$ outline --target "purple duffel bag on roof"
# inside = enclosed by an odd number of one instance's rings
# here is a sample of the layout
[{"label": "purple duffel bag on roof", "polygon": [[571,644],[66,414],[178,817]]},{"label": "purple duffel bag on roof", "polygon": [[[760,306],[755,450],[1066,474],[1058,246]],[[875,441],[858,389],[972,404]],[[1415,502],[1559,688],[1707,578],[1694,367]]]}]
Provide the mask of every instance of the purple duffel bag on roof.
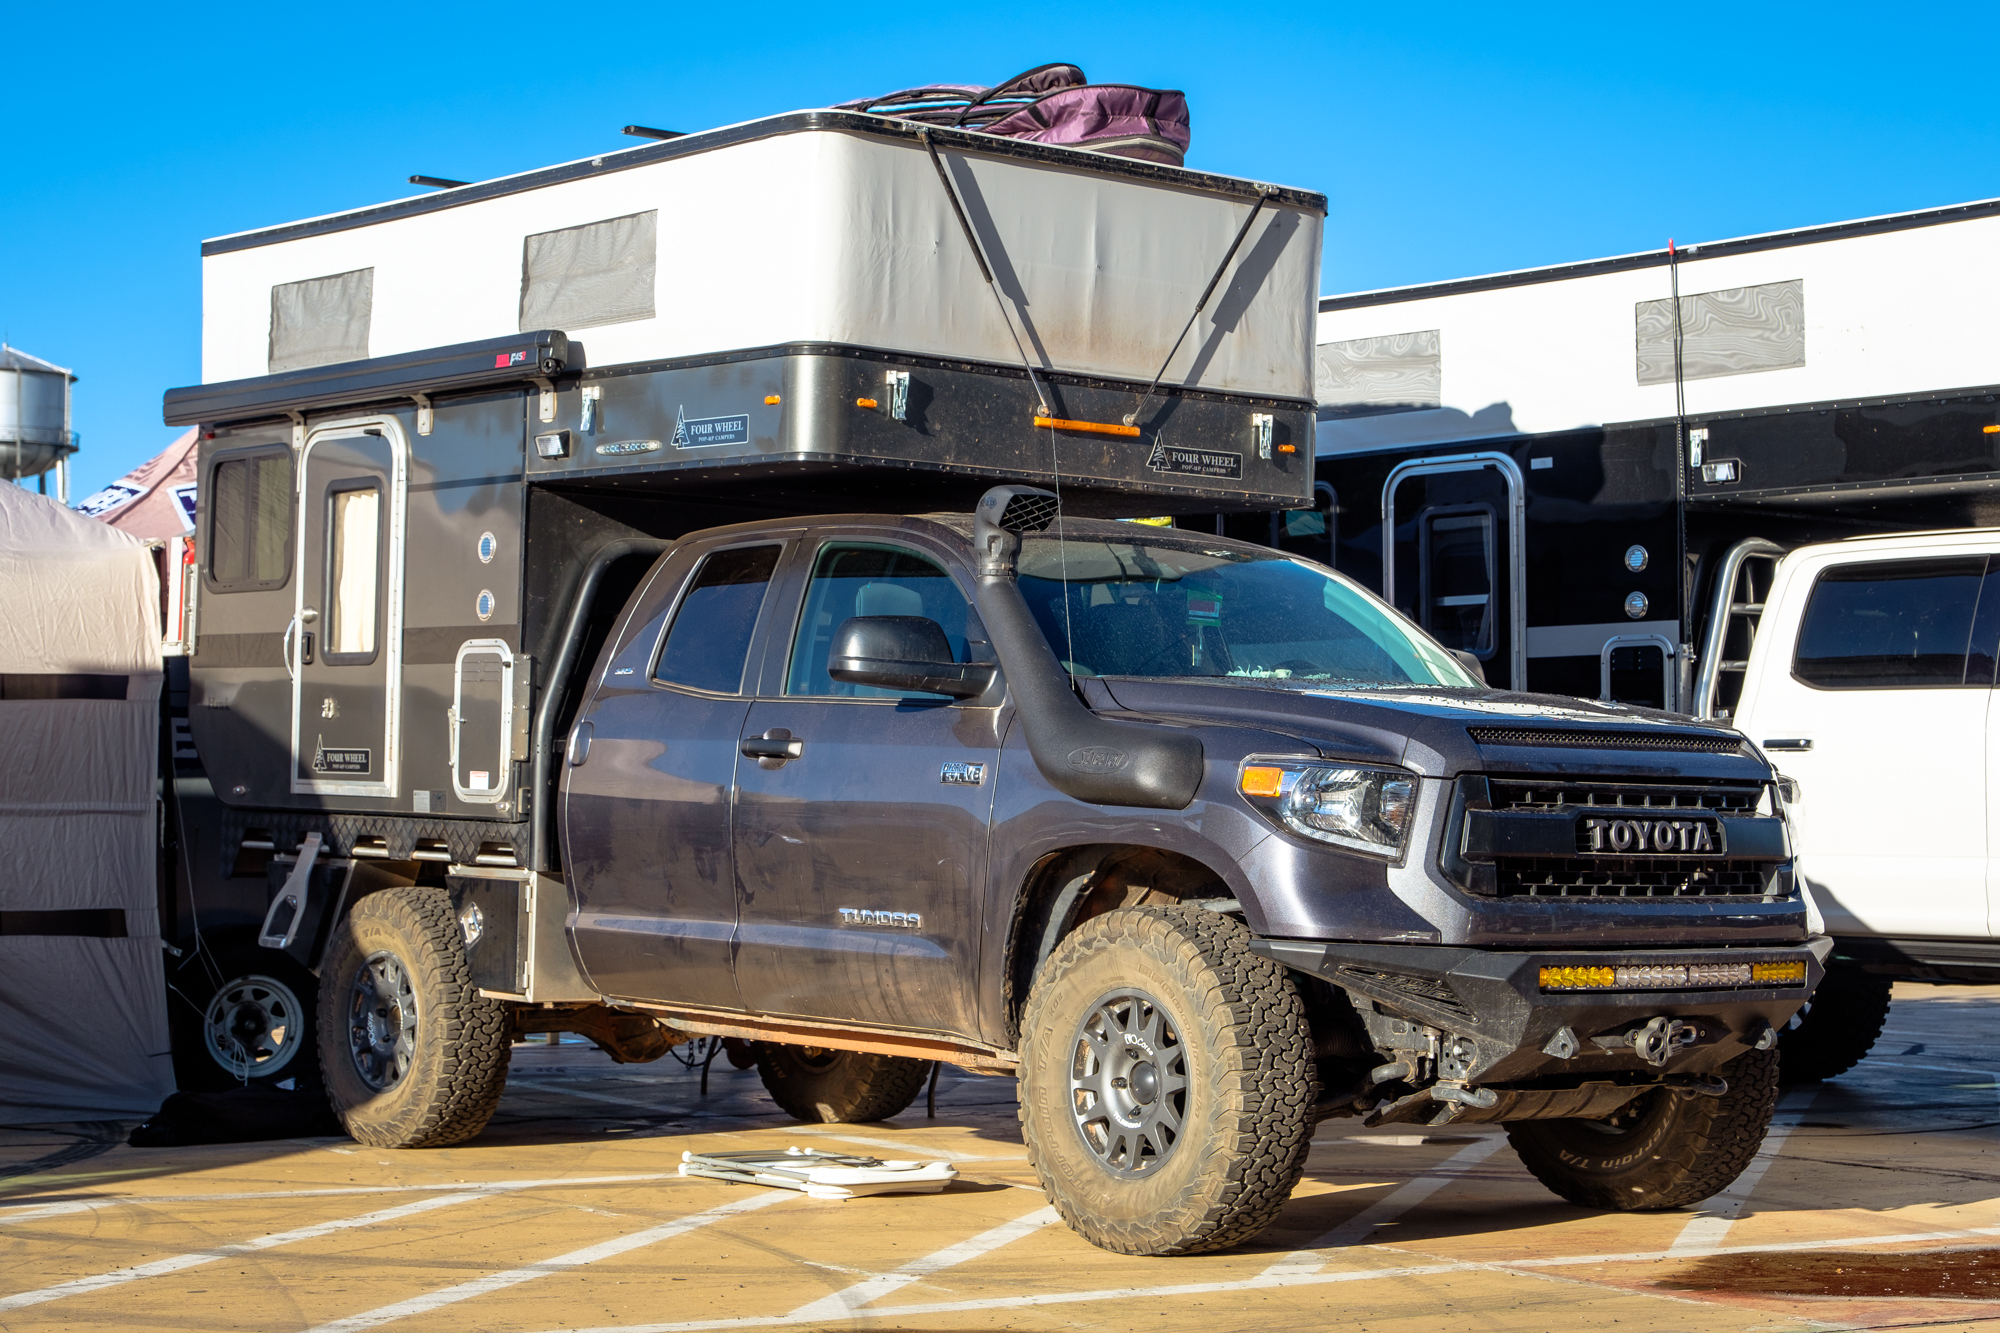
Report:
[{"label": "purple duffel bag on roof", "polygon": [[1036,67],[990,88],[971,85],[931,85],[841,104],[837,108],[905,118],[1021,139],[1085,149],[1175,166],[1183,165],[1191,135],[1184,93],[1118,84],[1091,84],[1078,66],[1058,63]]}]

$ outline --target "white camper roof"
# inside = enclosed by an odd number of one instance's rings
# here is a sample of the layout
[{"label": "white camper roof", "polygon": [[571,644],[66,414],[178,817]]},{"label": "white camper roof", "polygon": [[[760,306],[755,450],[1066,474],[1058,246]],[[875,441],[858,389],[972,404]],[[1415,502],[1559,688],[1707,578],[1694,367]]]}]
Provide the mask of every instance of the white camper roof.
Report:
[{"label": "white camper roof", "polygon": [[[986,285],[917,123],[858,113],[814,110],[769,118],[382,205],[214,239],[204,244],[204,382],[213,383],[557,328],[585,347],[590,367],[649,364],[785,345],[834,344],[1001,365],[1020,364],[1014,341]],[[1038,370],[1148,382],[1254,206],[1260,213],[1163,383],[1258,396],[1311,401],[1313,321],[1325,200],[1319,194],[960,130],[929,130]]]},{"label": "white camper roof", "polygon": [[1317,335],[1318,448],[1321,454],[1668,420],[1677,414],[1673,359],[1673,280],[1682,297],[1682,389],[1687,416],[1701,416],[1985,389],[2000,381],[2000,330],[1992,316],[2000,301],[2000,199],[1933,209],[1661,250],[1417,286],[1323,297]]}]

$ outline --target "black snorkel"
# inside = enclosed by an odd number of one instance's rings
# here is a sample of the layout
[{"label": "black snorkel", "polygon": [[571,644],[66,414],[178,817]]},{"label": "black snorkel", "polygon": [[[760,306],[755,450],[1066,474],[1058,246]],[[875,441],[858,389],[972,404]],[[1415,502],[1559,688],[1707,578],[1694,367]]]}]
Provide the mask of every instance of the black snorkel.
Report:
[{"label": "black snorkel", "polygon": [[1168,809],[1183,809],[1192,801],[1204,773],[1203,747],[1195,734],[1155,725],[1112,721],[1098,717],[1082,703],[1024,601],[1016,581],[1021,534],[1044,531],[1058,516],[1057,496],[1035,487],[1003,485],[988,490],[975,508],[974,538],[979,610],[1013,698],[1029,751],[1044,779],[1064,794],[1092,804]]}]

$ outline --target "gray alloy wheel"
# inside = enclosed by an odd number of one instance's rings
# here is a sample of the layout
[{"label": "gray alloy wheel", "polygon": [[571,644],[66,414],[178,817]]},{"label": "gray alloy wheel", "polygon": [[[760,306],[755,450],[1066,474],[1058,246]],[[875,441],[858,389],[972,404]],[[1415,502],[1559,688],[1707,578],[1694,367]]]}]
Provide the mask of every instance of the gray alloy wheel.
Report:
[{"label": "gray alloy wheel", "polygon": [[368,956],[357,970],[350,988],[348,1046],[357,1072],[368,1086],[379,1091],[394,1087],[409,1070],[419,1029],[419,1005],[406,968],[392,952],[378,951]]},{"label": "gray alloy wheel", "polygon": [[1187,1058],[1178,1025],[1160,1001],[1146,992],[1125,986],[1092,1004],[1073,1034],[1069,1083],[1072,1116],[1083,1142],[1104,1169],[1117,1177],[1146,1175],[1166,1161],[1182,1135],[1188,1087]]}]

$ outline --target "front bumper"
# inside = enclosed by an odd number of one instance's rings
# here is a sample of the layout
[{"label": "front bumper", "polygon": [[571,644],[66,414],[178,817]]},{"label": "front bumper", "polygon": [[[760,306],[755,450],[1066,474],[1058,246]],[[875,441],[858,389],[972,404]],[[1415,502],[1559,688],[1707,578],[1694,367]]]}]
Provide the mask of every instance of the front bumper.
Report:
[{"label": "front bumper", "polygon": [[[1787,1023],[1818,986],[1832,942],[1823,937],[1799,944],[1718,949],[1659,949],[1517,952],[1420,945],[1387,945],[1263,938],[1252,941],[1252,951],[1349,992],[1374,1033],[1386,1015],[1438,1031],[1451,1055],[1439,1075],[1466,1085],[1550,1086],[1608,1076],[1709,1074]],[[1669,990],[1543,991],[1540,970],[1551,967],[1657,966],[1803,962],[1806,980],[1800,985]],[[1692,1038],[1662,1062],[1647,1060],[1631,1042],[1632,1033],[1659,1017],[1678,1021]]]}]

